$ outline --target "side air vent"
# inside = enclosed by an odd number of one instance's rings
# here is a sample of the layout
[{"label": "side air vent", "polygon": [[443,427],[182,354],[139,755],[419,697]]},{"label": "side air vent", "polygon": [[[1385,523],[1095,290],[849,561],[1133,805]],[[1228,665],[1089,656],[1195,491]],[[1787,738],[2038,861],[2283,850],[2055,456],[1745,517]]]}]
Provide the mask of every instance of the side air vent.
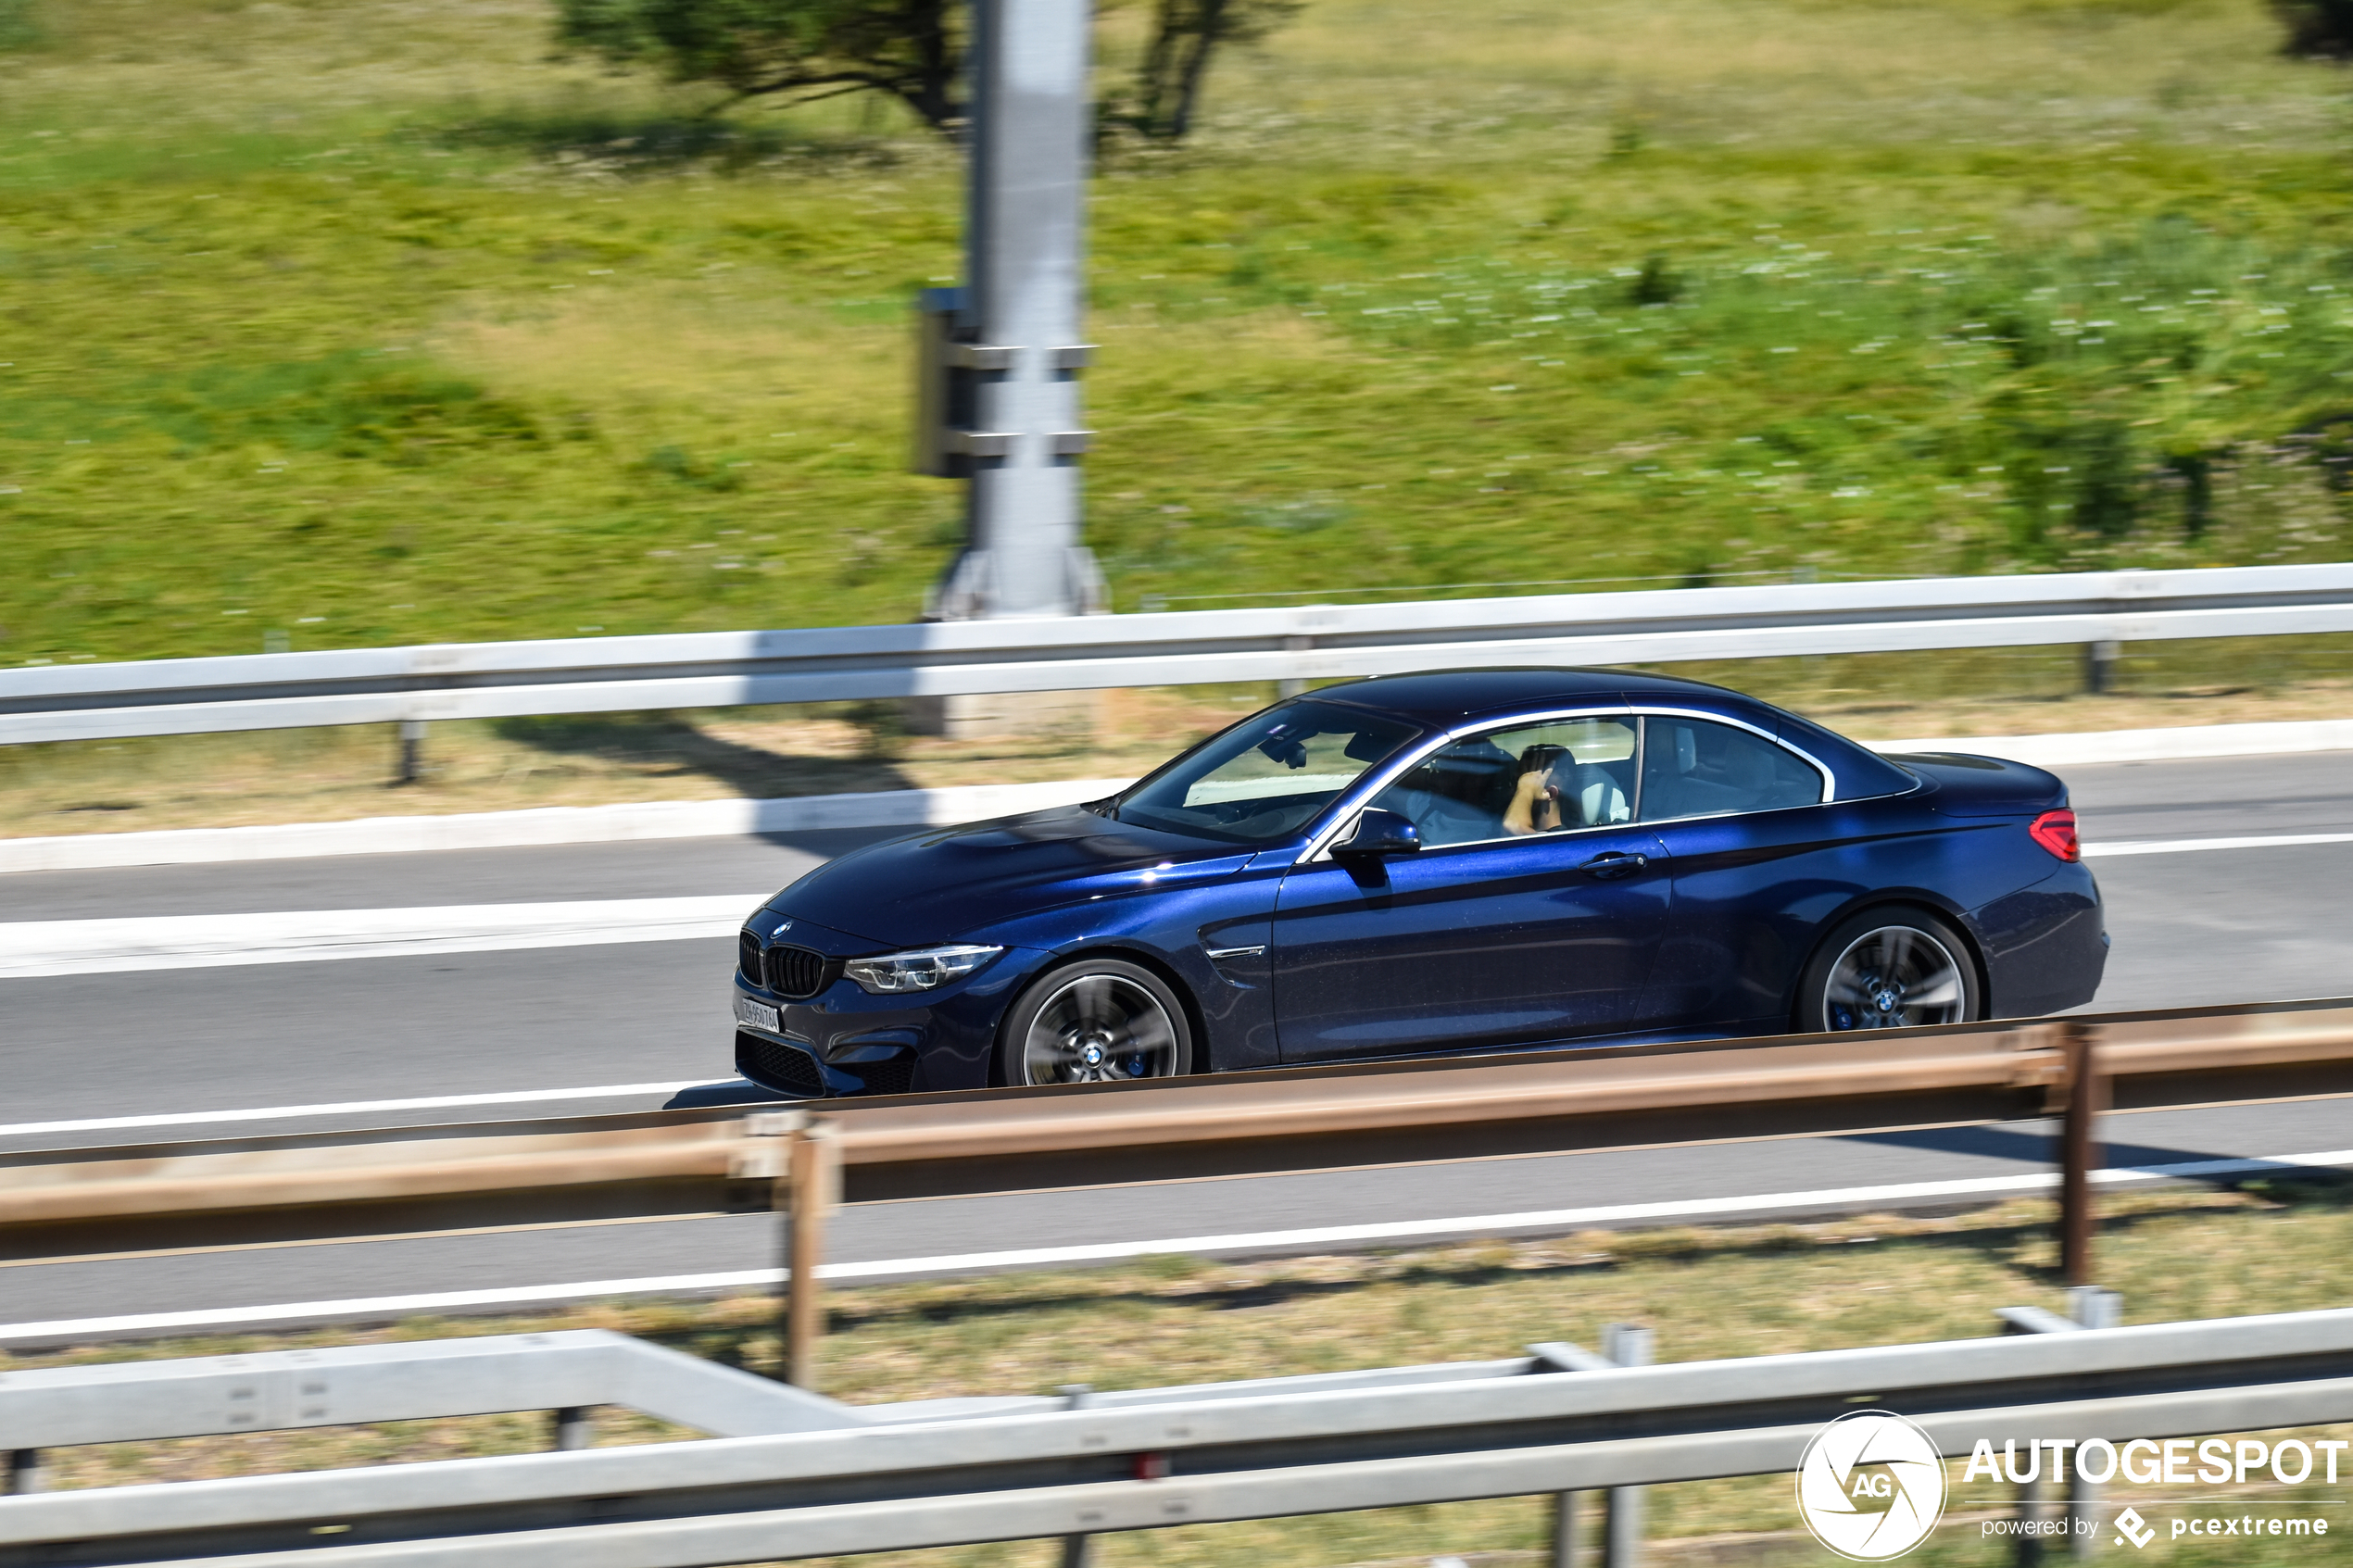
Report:
[{"label": "side air vent", "polygon": [[736,1071],[752,1081],[780,1091],[821,1097],[826,1092],[824,1077],[813,1058],[802,1049],[740,1030],[736,1036]]}]

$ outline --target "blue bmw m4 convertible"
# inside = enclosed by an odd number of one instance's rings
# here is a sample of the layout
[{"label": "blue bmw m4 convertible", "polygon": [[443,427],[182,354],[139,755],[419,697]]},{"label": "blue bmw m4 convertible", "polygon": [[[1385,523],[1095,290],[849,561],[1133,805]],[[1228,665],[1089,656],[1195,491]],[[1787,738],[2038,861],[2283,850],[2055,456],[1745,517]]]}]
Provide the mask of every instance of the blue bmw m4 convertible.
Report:
[{"label": "blue bmw m4 convertible", "polygon": [[758,1084],[794,1094],[848,1095],[1102,1081],[1438,1053],[1896,1027],[2048,1012],[2092,999],[2108,951],[2101,907],[2060,780],[2030,766],[1961,755],[1884,757],[1759,700],[1690,681],[1596,671],[1505,670],[1371,678],[1281,702],[1197,745],[1120,794],[1086,804],[902,836],[837,858],[777,894],[743,929],[735,987],[737,1070]]}]

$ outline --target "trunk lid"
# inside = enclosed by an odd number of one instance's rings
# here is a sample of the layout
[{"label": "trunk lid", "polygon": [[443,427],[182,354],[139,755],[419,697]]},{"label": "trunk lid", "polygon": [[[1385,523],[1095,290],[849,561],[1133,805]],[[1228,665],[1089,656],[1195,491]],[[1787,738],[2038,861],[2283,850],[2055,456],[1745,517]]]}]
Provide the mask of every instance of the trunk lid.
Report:
[{"label": "trunk lid", "polygon": [[2041,769],[1989,757],[1955,753],[1891,754],[1887,759],[1919,775],[1929,790],[1928,805],[1942,815],[1967,818],[2034,814],[2068,805],[2068,790],[2060,778]]}]

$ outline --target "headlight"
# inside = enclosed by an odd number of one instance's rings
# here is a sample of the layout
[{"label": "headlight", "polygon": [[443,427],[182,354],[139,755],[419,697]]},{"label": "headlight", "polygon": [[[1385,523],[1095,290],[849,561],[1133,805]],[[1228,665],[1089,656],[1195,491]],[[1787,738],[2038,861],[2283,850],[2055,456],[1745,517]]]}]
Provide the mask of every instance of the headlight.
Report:
[{"label": "headlight", "polygon": [[1004,950],[1001,947],[959,945],[908,951],[847,961],[843,973],[871,995],[929,990],[971,973]]}]

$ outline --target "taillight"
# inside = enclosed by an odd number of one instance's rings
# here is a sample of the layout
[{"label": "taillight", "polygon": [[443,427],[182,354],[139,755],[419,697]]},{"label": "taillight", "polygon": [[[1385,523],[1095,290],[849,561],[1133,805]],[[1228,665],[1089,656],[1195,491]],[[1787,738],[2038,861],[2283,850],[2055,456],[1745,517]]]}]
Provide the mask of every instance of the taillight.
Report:
[{"label": "taillight", "polygon": [[2068,809],[2060,809],[2042,813],[2029,826],[2029,834],[2038,845],[2062,861],[2073,863],[2081,860],[2081,847],[2074,812]]}]

